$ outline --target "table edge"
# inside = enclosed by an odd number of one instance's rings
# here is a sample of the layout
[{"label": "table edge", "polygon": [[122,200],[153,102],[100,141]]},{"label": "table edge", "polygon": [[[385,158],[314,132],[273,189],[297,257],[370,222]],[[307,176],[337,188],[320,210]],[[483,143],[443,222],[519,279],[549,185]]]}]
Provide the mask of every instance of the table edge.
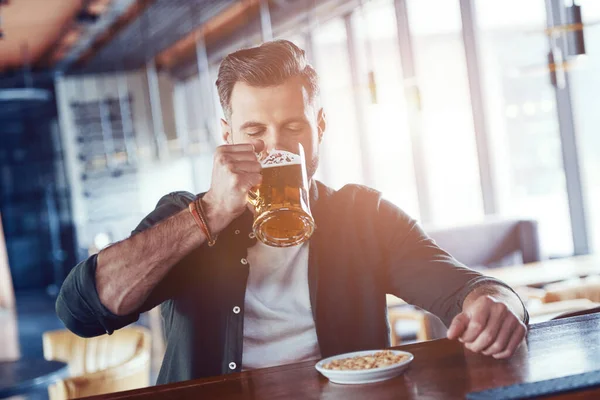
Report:
[{"label": "table edge", "polygon": [[[64,365],[59,369],[46,375],[32,379],[23,383],[8,388],[4,390],[0,389],[0,398],[18,395],[25,394],[31,389],[40,386],[46,386],[54,382],[59,379],[68,375],[68,364],[64,362],[56,360],[44,360],[46,361]],[[19,360],[28,360],[26,357]],[[35,361],[40,359],[31,359]]]}]

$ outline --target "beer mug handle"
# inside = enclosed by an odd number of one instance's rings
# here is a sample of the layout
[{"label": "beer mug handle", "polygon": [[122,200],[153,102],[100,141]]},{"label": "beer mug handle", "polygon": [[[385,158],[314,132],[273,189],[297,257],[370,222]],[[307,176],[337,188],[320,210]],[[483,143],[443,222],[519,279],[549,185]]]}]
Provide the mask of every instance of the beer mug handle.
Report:
[{"label": "beer mug handle", "polygon": [[247,200],[252,206],[256,208],[258,205],[259,197],[256,191],[252,189],[250,189],[247,194]]},{"label": "beer mug handle", "polygon": [[[247,194],[246,199],[247,197],[247,202],[251,204],[255,209],[258,207],[259,201],[259,196],[256,189],[250,189]],[[262,152],[257,152],[259,153],[255,153],[257,160],[261,161],[262,157]]]}]

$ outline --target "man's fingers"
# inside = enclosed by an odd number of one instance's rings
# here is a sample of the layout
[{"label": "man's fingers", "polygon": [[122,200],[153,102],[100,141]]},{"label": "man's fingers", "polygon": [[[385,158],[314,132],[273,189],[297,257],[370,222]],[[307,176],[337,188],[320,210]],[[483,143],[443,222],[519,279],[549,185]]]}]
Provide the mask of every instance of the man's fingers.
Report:
[{"label": "man's fingers", "polygon": [[[242,152],[255,153],[255,148],[252,143],[241,143],[239,144],[228,144],[220,146],[219,146],[218,150],[227,153],[237,153]],[[263,145],[264,147],[264,142]]]},{"label": "man's fingers", "polygon": [[219,154],[216,161],[222,165],[232,164],[245,161],[249,162],[253,162],[260,165],[256,158],[255,154],[251,152],[224,152]]},{"label": "man's fingers", "polygon": [[511,310],[507,304],[497,300],[490,296],[485,295],[478,298],[473,302],[468,304],[464,312],[469,318],[469,323],[464,333],[460,336],[460,340],[464,343],[466,348],[474,352],[486,355],[491,355],[497,358],[505,358],[511,356],[522,341],[526,333],[527,328]]},{"label": "man's fingers", "polygon": [[492,344],[482,351],[482,354],[487,355],[493,355],[502,352],[506,349],[509,342],[515,329],[518,324],[518,320],[515,318],[509,318],[504,322],[503,322],[495,341]]},{"label": "man's fingers", "polygon": [[217,152],[229,156],[242,157],[247,160],[257,160],[257,155],[264,150],[265,146],[264,142],[260,139],[256,140],[252,140],[251,143],[229,144],[217,147]]},{"label": "man's fingers", "polygon": [[255,173],[260,173],[262,169],[260,163],[255,160],[251,161],[249,160],[247,161],[236,161],[232,162],[231,167],[234,172]]},{"label": "man's fingers", "polygon": [[499,353],[493,355],[494,358],[499,359],[507,358],[513,355],[513,354],[523,340],[527,332],[527,329],[523,323],[519,323],[514,330],[510,340],[505,350]]},{"label": "man's fingers", "polygon": [[238,174],[237,179],[238,181],[236,186],[241,192],[246,193],[253,188],[259,185],[262,181],[262,175],[259,173],[248,173],[242,172]]},{"label": "man's fingers", "polygon": [[470,313],[470,321],[466,330],[460,337],[461,341],[465,343],[470,343],[474,341],[486,327],[490,312],[487,307],[475,307]]},{"label": "man's fingers", "polygon": [[489,314],[486,325],[476,338],[470,342],[464,340],[467,344],[466,347],[473,352],[480,352],[493,344],[496,340],[501,329],[502,324],[508,311],[506,305],[498,302],[487,306],[486,309]]},{"label": "man's fingers", "polygon": [[469,323],[469,317],[464,313],[460,313],[453,319],[449,328],[447,332],[447,338],[451,340],[457,339],[463,334],[467,327]]}]

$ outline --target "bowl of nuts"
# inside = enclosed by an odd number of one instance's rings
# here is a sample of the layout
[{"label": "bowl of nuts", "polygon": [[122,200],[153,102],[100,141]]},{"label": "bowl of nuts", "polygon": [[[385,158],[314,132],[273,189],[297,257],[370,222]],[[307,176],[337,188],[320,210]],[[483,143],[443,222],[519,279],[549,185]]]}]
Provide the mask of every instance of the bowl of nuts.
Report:
[{"label": "bowl of nuts", "polygon": [[372,350],[368,351],[361,351],[337,355],[319,361],[315,366],[318,371],[332,382],[342,384],[361,384],[377,382],[393,378],[403,373],[414,358],[412,354],[404,351],[394,350]]}]

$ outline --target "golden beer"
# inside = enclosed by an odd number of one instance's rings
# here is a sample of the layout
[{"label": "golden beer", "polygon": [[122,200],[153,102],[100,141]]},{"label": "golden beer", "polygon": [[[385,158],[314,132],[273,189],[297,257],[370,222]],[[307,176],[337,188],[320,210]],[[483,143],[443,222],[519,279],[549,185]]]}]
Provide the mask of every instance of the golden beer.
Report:
[{"label": "golden beer", "polygon": [[249,193],[249,200],[256,210],[253,228],[255,235],[265,244],[276,247],[286,247],[296,245],[305,241],[312,235],[315,225],[309,207],[307,179],[303,152],[301,148],[298,154],[277,150],[272,152],[262,163],[262,183],[254,190]]}]

